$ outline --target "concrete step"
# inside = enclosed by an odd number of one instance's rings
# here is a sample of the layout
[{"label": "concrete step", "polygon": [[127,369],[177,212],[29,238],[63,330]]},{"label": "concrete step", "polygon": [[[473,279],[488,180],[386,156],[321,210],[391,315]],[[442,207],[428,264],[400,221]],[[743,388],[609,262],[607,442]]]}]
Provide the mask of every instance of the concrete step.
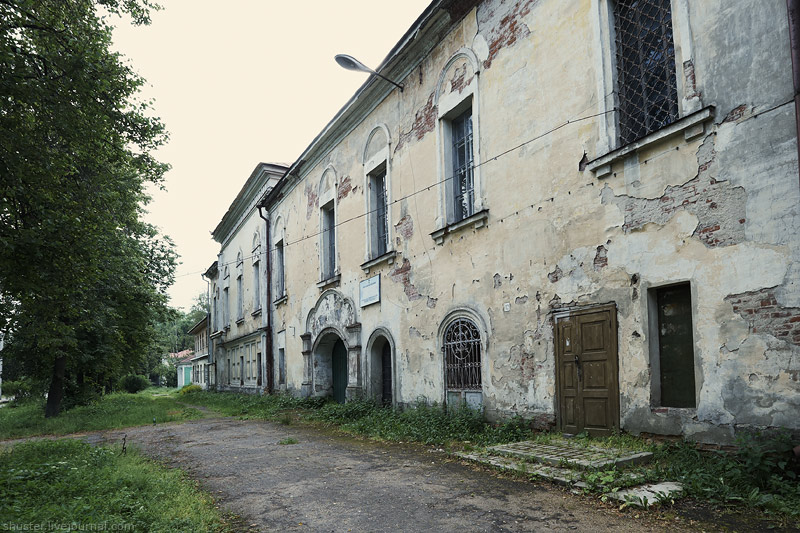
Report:
[{"label": "concrete step", "polygon": [[525,441],[489,447],[486,451],[492,455],[499,455],[518,458],[555,467],[571,469],[600,470],[647,463],[652,459],[652,452],[640,452],[632,453],[619,450],[588,446],[565,439],[546,444],[530,441]]}]

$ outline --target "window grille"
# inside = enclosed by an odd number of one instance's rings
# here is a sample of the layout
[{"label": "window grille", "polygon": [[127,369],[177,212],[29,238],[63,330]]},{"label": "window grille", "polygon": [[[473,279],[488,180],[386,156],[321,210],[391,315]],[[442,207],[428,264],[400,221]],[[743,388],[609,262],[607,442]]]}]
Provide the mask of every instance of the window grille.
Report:
[{"label": "window grille", "polygon": [[617,0],[614,9],[616,40],[616,54],[618,77],[620,145],[628,144],[677,120],[678,114],[674,48],[670,0]]},{"label": "window grille", "polygon": [[388,248],[388,217],[387,200],[385,182],[385,172],[374,177],[373,184],[375,188],[375,199],[376,197],[375,214],[376,247],[373,253],[373,257],[378,257],[386,253]]},{"label": "window grille", "polygon": [[481,343],[480,334],[475,324],[467,319],[457,319],[447,327],[444,338],[444,346],[446,370],[446,382],[448,390],[481,390]]},{"label": "window grille", "polygon": [[474,214],[474,190],[473,167],[474,163],[473,144],[472,112],[471,108],[452,120],[451,126],[453,149],[453,174],[454,222],[458,222]]}]

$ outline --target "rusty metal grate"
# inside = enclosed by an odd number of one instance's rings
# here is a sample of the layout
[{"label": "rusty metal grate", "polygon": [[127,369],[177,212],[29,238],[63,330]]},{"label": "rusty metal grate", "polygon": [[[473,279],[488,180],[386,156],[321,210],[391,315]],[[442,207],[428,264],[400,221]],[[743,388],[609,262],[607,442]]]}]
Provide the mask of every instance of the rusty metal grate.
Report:
[{"label": "rusty metal grate", "polygon": [[673,122],[678,118],[675,57],[671,16],[670,0],[617,0],[614,9],[616,37],[616,54],[618,78],[620,145],[628,144]]},{"label": "rusty metal grate", "polygon": [[481,390],[481,343],[479,331],[474,323],[466,319],[458,319],[449,325],[445,332],[444,341],[447,386],[448,390]]}]

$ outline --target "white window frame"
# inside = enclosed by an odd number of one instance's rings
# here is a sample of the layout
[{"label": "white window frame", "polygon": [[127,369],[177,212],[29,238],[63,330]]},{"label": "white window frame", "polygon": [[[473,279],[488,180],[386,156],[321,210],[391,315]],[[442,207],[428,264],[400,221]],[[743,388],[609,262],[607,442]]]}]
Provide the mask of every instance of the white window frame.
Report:
[{"label": "white window frame", "polygon": [[[615,38],[616,33],[613,12],[613,0],[592,0],[593,5],[596,40],[600,45],[598,48],[596,75],[597,98],[601,115],[597,117],[598,133],[597,155],[604,154],[623,147],[619,142],[618,114],[612,111],[618,108],[617,73]],[[694,75],[694,56],[692,32],[690,22],[688,0],[671,0],[672,25],[675,56],[676,85],[678,97],[678,120],[702,109],[703,104],[699,94],[687,78]]]},{"label": "white window frame", "polygon": [[[465,226],[482,227],[488,218],[486,192],[481,170],[480,127],[480,103],[479,92],[480,64],[474,51],[469,48],[461,48],[447,62],[441,72],[435,93],[434,100],[438,112],[436,131],[438,207],[437,208],[436,229],[431,235],[438,244],[442,244],[449,230]],[[451,120],[457,117],[471,107],[473,138],[473,178],[474,200],[472,215],[464,219],[455,220],[455,202],[453,182],[454,177],[453,166]],[[458,91],[446,92],[447,78],[452,66],[460,60],[466,60],[470,65],[474,74],[469,84]]]},{"label": "white window frame", "polygon": [[286,295],[286,244],[285,229],[283,219],[279,216],[276,221],[274,227],[275,227],[272,238],[274,249],[274,259],[272,265],[273,280],[274,284],[273,289],[275,293],[273,299],[276,302],[281,301]]},{"label": "white window frame", "polygon": [[253,276],[253,313],[260,311],[262,307],[261,302],[260,266],[261,248],[261,241],[260,234],[256,231],[253,238],[252,256]]},{"label": "white window frame", "polygon": [[[395,250],[391,210],[392,205],[391,186],[391,137],[388,127],[384,124],[378,124],[370,133],[364,146],[363,161],[365,201],[365,211],[368,215],[365,219],[365,262],[362,268],[366,267],[367,271],[369,266],[374,266],[376,260],[384,258],[391,263],[391,256]],[[377,196],[373,186],[373,182],[379,173],[383,174],[384,187],[385,191],[387,232],[386,239],[386,248],[382,253],[378,253],[377,214]],[[386,142],[384,146],[370,156],[368,152],[370,145],[378,134],[382,134]]]},{"label": "white window frame", "polygon": [[[338,183],[336,172],[332,166],[328,166],[323,173],[319,183],[318,193],[319,207],[319,261],[320,283],[331,281],[335,279],[339,271],[338,250],[336,243],[338,219],[337,191]],[[330,248],[328,246],[328,236],[324,230],[326,210],[332,210],[333,238],[332,272],[327,272],[326,262]]]},{"label": "white window frame", "polygon": [[243,275],[243,255],[240,250],[237,255],[236,264],[237,295],[237,322],[243,321],[244,317],[243,292],[244,292]]}]

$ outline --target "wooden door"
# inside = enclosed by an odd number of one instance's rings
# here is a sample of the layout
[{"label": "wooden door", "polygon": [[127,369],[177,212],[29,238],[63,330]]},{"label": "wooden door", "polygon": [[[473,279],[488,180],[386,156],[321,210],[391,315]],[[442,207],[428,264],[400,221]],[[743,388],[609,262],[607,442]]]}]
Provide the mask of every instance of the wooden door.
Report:
[{"label": "wooden door", "polygon": [[332,380],[333,398],[340,403],[345,403],[347,382],[347,351],[345,345],[341,340],[337,340],[332,350],[331,362],[332,368]]},{"label": "wooden door", "polygon": [[619,429],[619,399],[616,306],[610,305],[588,309],[572,311],[568,315],[556,318],[556,359],[557,363],[556,378],[558,405],[558,425],[563,432],[576,434],[587,430],[591,435],[608,435]]}]

